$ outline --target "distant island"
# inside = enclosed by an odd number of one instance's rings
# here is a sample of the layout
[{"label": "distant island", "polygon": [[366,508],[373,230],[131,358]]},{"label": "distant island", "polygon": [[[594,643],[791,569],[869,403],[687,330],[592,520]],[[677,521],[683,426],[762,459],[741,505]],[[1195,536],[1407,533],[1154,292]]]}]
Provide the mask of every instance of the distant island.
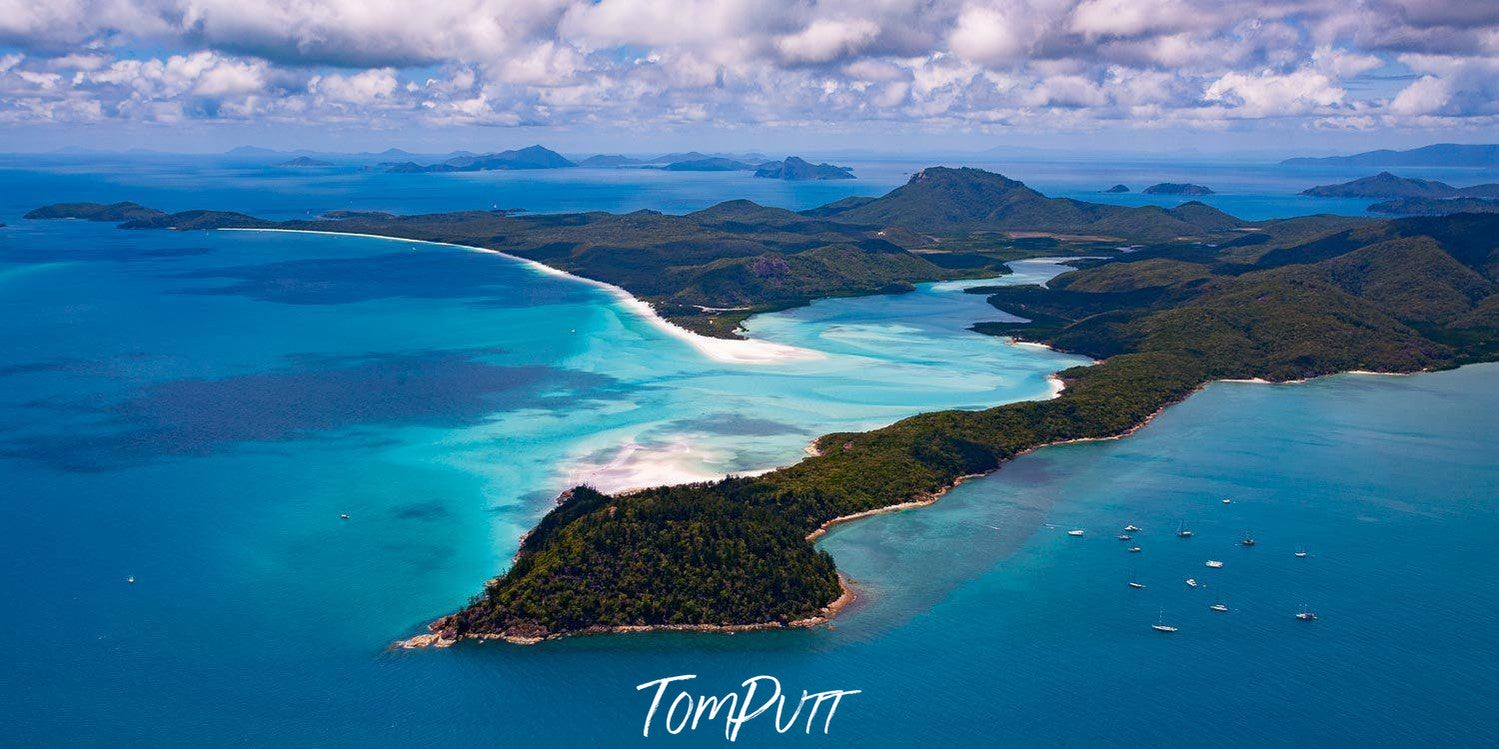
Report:
[{"label": "distant island", "polygon": [[[424,164],[411,160],[398,162],[383,161],[375,165],[387,172],[401,174],[467,172],[497,170],[546,169],[579,167],[592,168],[646,168],[680,172],[753,171],[759,176],[789,180],[852,179],[851,169],[827,164],[812,164],[796,157],[779,162],[766,162],[761,154],[706,154],[698,152],[670,153],[644,159],[615,154],[601,154],[587,157],[575,162],[538,144],[525,148],[485,154],[457,153],[438,163]],[[333,165],[306,157],[299,157],[281,166],[310,166]]]},{"label": "distant island", "polygon": [[329,167],[336,166],[331,162],[315,159],[305,156],[300,156],[276,165],[280,167],[305,168],[314,168]]},{"label": "distant island", "polygon": [[676,152],[663,154],[644,160],[645,163],[654,164],[664,164],[694,161],[700,161],[715,158],[719,158],[742,162],[749,164],[758,164],[767,160],[763,154],[755,153],[704,153],[694,151],[690,152]]},{"label": "distant island", "polygon": [[647,163],[641,160],[621,155],[594,155],[578,161],[576,166],[588,168],[616,168],[626,166],[635,166]]},{"label": "distant island", "polygon": [[1207,195],[1214,194],[1213,190],[1205,186],[1188,183],[1157,183],[1146,188],[1141,193],[1146,194],[1181,195]]},{"label": "distant island", "polygon": [[1383,167],[1416,166],[1492,167],[1499,166],[1499,144],[1468,145],[1456,144],[1436,144],[1409,150],[1380,150],[1365,152],[1349,156],[1337,156],[1317,158],[1294,158],[1281,161],[1281,165],[1296,166],[1368,166]]},{"label": "distant island", "polygon": [[1375,198],[1455,198],[1460,197],[1499,198],[1499,184],[1490,183],[1460,189],[1438,181],[1399,177],[1389,172],[1381,172],[1376,175],[1339,184],[1319,186],[1302,191],[1302,195],[1322,197]]},{"label": "distant island", "polygon": [[667,171],[702,171],[706,172],[727,171],[746,171],[755,169],[754,165],[733,159],[721,157],[706,157],[704,158],[670,162],[662,168]]},{"label": "distant island", "polygon": [[760,165],[755,171],[754,176],[758,177],[788,180],[816,180],[855,179],[851,168],[824,163],[814,165],[798,157],[793,156],[779,162],[771,162]]},{"label": "distant island", "polygon": [[1117,184],[1104,191],[1106,193],[1126,193],[1130,192],[1130,188],[1123,184]]},{"label": "distant island", "polygon": [[1404,215],[1445,215],[1459,213],[1499,213],[1499,199],[1489,198],[1417,198],[1403,198],[1377,203],[1369,206],[1368,210],[1375,213]]},{"label": "distant island", "polygon": [[387,171],[391,173],[424,173],[469,172],[500,170],[522,170],[568,168],[578,166],[563,156],[540,145],[534,145],[522,149],[475,155],[460,155],[436,164],[423,165],[412,162],[399,163],[389,167]]},{"label": "distant island", "polygon": [[153,209],[131,202],[118,202],[111,204],[85,203],[63,203],[46,206],[30,211],[22,217],[26,219],[74,219],[105,222],[123,222],[154,219],[166,215],[164,212]]}]

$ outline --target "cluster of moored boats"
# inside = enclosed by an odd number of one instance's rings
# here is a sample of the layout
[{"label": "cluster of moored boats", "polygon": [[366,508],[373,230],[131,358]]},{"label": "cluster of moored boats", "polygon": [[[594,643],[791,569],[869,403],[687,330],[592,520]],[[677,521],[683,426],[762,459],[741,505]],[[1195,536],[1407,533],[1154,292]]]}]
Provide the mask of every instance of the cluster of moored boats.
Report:
[{"label": "cluster of moored boats", "polygon": [[[1126,550],[1131,553],[1138,553],[1143,550],[1135,541],[1135,535],[1143,529],[1129,522],[1116,537],[1119,541],[1130,543]],[[1156,631],[1166,633],[1178,632],[1178,627],[1167,623],[1162,608],[1157,622],[1151,626]],[[1301,621],[1314,621],[1318,616],[1303,604],[1294,617]],[[1193,537],[1193,531],[1187,527],[1184,520],[1179,523],[1174,535],[1180,539],[1189,539]],[[1227,613],[1230,609],[1220,596],[1208,608],[1214,612]],[[1246,532],[1238,544],[1243,547],[1252,547],[1258,544],[1252,533]],[[1212,569],[1220,569],[1224,567],[1224,562],[1216,559],[1209,559],[1204,562],[1205,567]],[[1199,582],[1195,577],[1187,577],[1184,582],[1187,586],[1193,588],[1206,587],[1205,583]],[[1145,589],[1147,585],[1137,580],[1128,580],[1127,585],[1133,589]],[[1066,534],[1073,537],[1081,537],[1085,535],[1085,529],[1069,529]],[[1295,558],[1307,558],[1308,552],[1299,546],[1294,552]],[[1231,504],[1232,500],[1228,498],[1221,499],[1223,505]]]}]

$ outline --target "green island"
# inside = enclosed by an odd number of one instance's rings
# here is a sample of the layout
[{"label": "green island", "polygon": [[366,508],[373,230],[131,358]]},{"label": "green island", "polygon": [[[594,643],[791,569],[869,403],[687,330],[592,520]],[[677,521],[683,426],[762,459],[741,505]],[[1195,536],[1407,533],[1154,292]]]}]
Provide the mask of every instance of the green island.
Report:
[{"label": "green island", "polygon": [[1410,197],[1390,200],[1372,204],[1366,209],[1373,213],[1404,215],[1444,215],[1456,213],[1499,213],[1499,198],[1428,198]]},{"label": "green island", "polygon": [[1249,223],[1193,201],[1174,208],[1128,208],[1046,197],[1018,182],[980,170],[930,168],[882,198],[851,198],[797,214],[737,200],[681,217],[655,213],[518,216],[481,212],[389,217],[363,214],[339,220],[273,222],[233,213],[194,211],[127,221],[130,228],[269,228],[358,233],[490,248],[621,287],[653,304],[670,321],[704,334],[730,338],[744,316],[828,296],[898,292],[919,281],[997,275],[1006,260],[1049,255],[1091,255],[1047,285],[970,289],[1028,323],[976,323],[976,332],[1027,339],[1100,361],[1058,373],[1066,388],[1055,400],[921,414],[874,431],[824,435],[814,442],[814,456],[765,474],[607,495],[583,486],[568,490],[523,540],[512,565],[456,612],[440,618],[410,644],[440,646],[475,637],[530,642],[572,634],[663,628],[719,630],[803,626],[824,621],[850,598],[831,557],[812,543],[827,526],[844,519],[931,502],[957,483],[1046,444],[1125,436],[1165,408],[1216,379],[1297,380],[1345,371],[1417,372],[1499,359],[1499,214],[1467,214],[1382,220],[1322,215]]}]

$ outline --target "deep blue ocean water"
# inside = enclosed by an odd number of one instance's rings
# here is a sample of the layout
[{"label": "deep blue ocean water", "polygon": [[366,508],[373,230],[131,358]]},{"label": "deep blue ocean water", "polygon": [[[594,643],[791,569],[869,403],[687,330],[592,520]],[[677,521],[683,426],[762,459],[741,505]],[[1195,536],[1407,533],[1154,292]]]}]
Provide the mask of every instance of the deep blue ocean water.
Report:
[{"label": "deep blue ocean water", "polygon": [[[406,212],[498,207],[688,211],[738,196],[798,209],[899,184],[916,165],[868,162],[855,183],[788,184],[746,177],[595,170],[450,176],[288,172],[226,159],[5,159],[0,171],[0,396],[0,597],[9,602],[0,685],[0,743],[8,745],[612,745],[638,742],[649,698],[634,686],[661,677],[696,673],[691,691],[725,693],[750,676],[773,674],[790,690],[862,689],[842,703],[828,735],[774,734],[767,716],[744,727],[738,744],[950,745],[1483,744],[1498,730],[1499,662],[1492,652],[1499,427],[1499,366],[1408,377],[1340,376],[1298,385],[1215,384],[1126,440],[1046,448],[951,492],[935,506],[839,527],[822,542],[865,595],[829,629],[761,634],[590,637],[525,648],[484,643],[439,651],[390,651],[389,643],[460,603],[498,570],[558,490],[581,479],[620,486],[752,470],[793,461],[815,434],[884,424],[914,412],[1047,396],[1046,375],[1081,360],[966,332],[969,323],[1003,316],[949,283],[902,296],[831,300],[749,321],[753,336],[823,352],[824,358],[771,366],[716,363],[631,313],[608,294],[495,256],[376,240],[239,233],[124,232],[106,224],[21,221],[32,206],[65,200],[131,200],[168,209],[212,206],[283,218],[345,207]],[[1245,190],[1218,198],[1248,217],[1305,213],[1304,176],[1252,165],[1033,164],[991,165],[1048,192],[1095,199],[1088,185],[1184,179]],[[721,722],[676,737],[662,733],[659,715],[647,743],[709,745],[723,742]],[[1142,554],[1128,555],[1113,535],[1128,521],[1141,525]],[[1025,262],[1006,282],[1042,281],[1055,267]],[[1162,615],[1181,628],[1171,637],[1148,629]],[[1322,616],[1309,625],[1291,617],[1304,604]],[[1187,542],[1170,536],[1180,520],[1198,532]],[[1206,609],[1220,594],[1230,613]]]}]

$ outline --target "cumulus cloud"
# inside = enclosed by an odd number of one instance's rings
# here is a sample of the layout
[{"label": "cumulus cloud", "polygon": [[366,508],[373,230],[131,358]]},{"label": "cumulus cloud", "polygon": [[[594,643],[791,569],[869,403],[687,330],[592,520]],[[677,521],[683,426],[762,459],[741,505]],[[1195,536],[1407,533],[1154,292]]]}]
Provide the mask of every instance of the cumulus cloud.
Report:
[{"label": "cumulus cloud", "polygon": [[1194,7],[1178,0],[1084,0],[1070,14],[1069,28],[1088,37],[1112,36],[1134,37],[1155,33],[1170,33],[1203,25]]},{"label": "cumulus cloud", "polygon": [[823,63],[859,52],[880,32],[879,26],[871,21],[859,19],[849,20],[819,19],[811,23],[799,32],[781,37],[776,41],[776,45],[784,59],[791,62]]},{"label": "cumulus cloud", "polygon": [[397,91],[399,83],[392,69],[373,69],[350,75],[334,74],[314,77],[309,83],[308,89],[312,93],[329,101],[345,104],[370,105],[390,97]]},{"label": "cumulus cloud", "polygon": [[1025,56],[1029,50],[1031,41],[1027,20],[1020,9],[980,6],[967,6],[958,17],[949,39],[952,51],[965,59],[987,65],[1002,65],[1013,62]]},{"label": "cumulus cloud", "polygon": [[1412,115],[1440,115],[1450,117],[1481,116],[1499,113],[1499,58],[1471,58],[1443,55],[1412,55],[1402,55],[1400,61],[1407,67],[1423,75],[1398,93],[1389,106],[1395,114]]},{"label": "cumulus cloud", "polygon": [[1228,73],[1213,82],[1204,93],[1205,99],[1232,107],[1233,116],[1255,118],[1301,115],[1334,107],[1343,102],[1346,92],[1335,85],[1327,75],[1311,69],[1303,69],[1286,74],[1264,71],[1254,74]]},{"label": "cumulus cloud", "polygon": [[0,57],[0,120],[7,122],[218,119],[470,124],[496,126],[613,123],[739,122],[778,125],[876,120],[969,127],[1093,127],[1102,121],[1212,127],[1258,119],[1291,120],[1309,128],[1415,125],[1495,117],[1499,67],[1499,3],[1438,0],[1266,0],[1252,4],[1229,0],[561,0],[431,0],[416,9],[403,0],[0,0],[0,43],[14,50]]}]

